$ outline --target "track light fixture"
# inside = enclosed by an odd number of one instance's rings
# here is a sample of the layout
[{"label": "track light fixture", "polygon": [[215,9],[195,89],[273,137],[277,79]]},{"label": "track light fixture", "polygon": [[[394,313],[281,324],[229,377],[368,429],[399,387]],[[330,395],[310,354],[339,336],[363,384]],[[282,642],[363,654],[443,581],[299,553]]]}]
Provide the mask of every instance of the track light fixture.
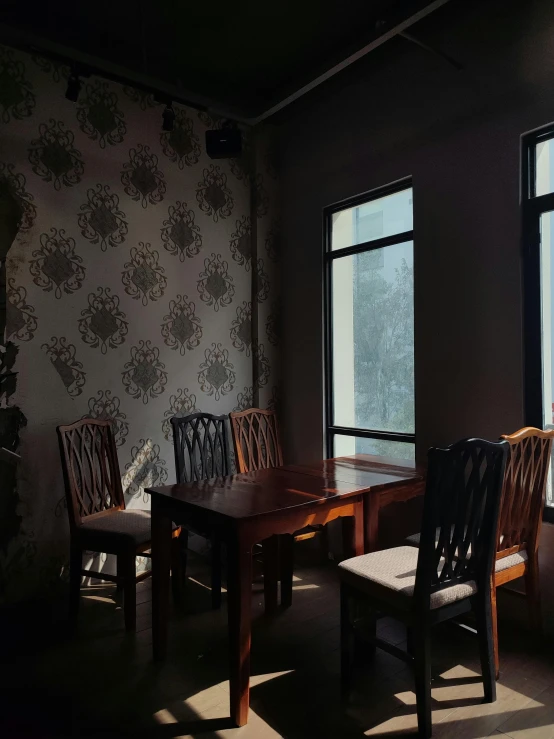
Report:
[{"label": "track light fixture", "polygon": [[167,103],[162,115],[163,122],[162,127],[163,131],[172,131],[174,127],[175,116],[175,112],[173,108],[173,104],[170,99]]},{"label": "track light fixture", "polygon": [[77,102],[79,95],[81,87],[81,80],[77,71],[76,68],[72,68],[68,81],[67,87],[65,95],[66,99],[72,102]]}]

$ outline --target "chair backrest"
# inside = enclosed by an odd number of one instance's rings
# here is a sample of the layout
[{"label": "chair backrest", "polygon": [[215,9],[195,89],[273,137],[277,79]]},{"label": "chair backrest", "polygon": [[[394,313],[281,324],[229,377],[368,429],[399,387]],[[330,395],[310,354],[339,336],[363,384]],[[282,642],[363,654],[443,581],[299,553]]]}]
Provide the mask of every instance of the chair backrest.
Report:
[{"label": "chair backrest", "polygon": [[546,487],[551,460],[552,443],[554,438],[554,431],[543,431],[537,428],[525,427],[511,435],[500,436],[509,443],[509,452],[504,481],[498,527],[496,558],[499,559],[524,549],[534,552],[538,546],[539,535],[543,509],[545,501]]},{"label": "chair backrest", "polygon": [[240,473],[244,473],[261,469],[283,466],[283,458],[276,412],[254,408],[244,411],[230,413],[237,468]]},{"label": "chair backrest", "polygon": [[176,474],[178,482],[184,483],[228,475],[230,469],[228,440],[226,422],[228,417],[224,415],[217,416],[205,413],[195,413],[180,417],[176,416],[170,419],[172,424]]},{"label": "chair backrest", "polygon": [[428,469],[414,598],[416,608],[428,609],[431,594],[442,589],[475,579],[479,589],[489,587],[496,542],[495,536],[504,472],[509,446],[507,442],[491,442],[480,439],[468,439],[456,443],[445,449],[431,448],[428,454]]},{"label": "chair backrest", "polygon": [[84,517],[110,509],[124,509],[125,505],[114,437],[111,421],[85,418],[73,424],[57,427],[68,512],[71,528],[79,526]]}]

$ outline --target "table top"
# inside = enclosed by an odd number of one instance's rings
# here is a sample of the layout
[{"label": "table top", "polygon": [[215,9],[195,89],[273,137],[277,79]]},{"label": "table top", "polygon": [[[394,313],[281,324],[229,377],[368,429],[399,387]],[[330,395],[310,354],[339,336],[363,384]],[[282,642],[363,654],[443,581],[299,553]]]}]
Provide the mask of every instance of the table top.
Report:
[{"label": "table top", "polygon": [[171,500],[175,505],[190,508],[202,509],[231,519],[242,519],[260,516],[302,506],[317,506],[340,497],[348,497],[363,493],[381,491],[394,486],[412,483],[423,479],[421,472],[410,462],[399,464],[397,460],[384,462],[366,455],[354,455],[302,465],[291,465],[189,483],[150,488],[145,491],[156,497]]},{"label": "table top", "polygon": [[283,469],[300,472],[312,475],[326,475],[345,482],[354,482],[369,485],[373,488],[378,484],[377,474],[380,479],[383,474],[398,478],[409,478],[409,482],[422,481],[425,476],[424,468],[413,461],[382,457],[365,454],[357,454],[312,462],[300,465],[285,465]]}]

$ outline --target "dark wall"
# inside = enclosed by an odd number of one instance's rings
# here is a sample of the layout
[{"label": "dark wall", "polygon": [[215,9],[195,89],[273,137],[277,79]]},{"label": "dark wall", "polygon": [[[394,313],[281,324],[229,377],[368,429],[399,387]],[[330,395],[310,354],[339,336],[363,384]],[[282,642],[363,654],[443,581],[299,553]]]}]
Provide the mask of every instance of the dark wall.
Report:
[{"label": "dark wall", "polygon": [[298,103],[282,123],[283,203],[284,419],[288,458],[294,460],[320,457],[323,446],[322,289],[322,210],[325,205],[411,175],[414,189],[416,349],[416,433],[419,458],[431,444],[445,444],[469,434],[493,438],[523,425],[522,308],[520,249],[520,135],[554,120],[554,2],[452,1],[413,32],[423,40],[441,48],[464,65],[462,72],[404,39],[395,39]]}]

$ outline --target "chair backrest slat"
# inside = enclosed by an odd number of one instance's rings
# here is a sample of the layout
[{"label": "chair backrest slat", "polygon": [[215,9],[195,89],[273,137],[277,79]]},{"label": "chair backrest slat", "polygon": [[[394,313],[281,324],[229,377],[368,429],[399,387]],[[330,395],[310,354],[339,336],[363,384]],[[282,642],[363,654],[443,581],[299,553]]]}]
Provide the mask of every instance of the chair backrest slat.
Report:
[{"label": "chair backrest slat", "polygon": [[545,498],[548,475],[551,464],[552,443],[554,438],[554,430],[544,431],[536,428],[525,427],[513,434],[500,437],[510,445],[504,480],[496,546],[496,557],[500,558],[524,549],[535,552],[537,548]]},{"label": "chair backrest slat", "polygon": [[495,534],[498,518],[505,465],[509,447],[507,442],[491,442],[480,439],[471,439],[458,442],[445,449],[430,448],[428,455],[428,470],[415,589],[415,608],[428,609],[431,594],[442,589],[474,579],[480,588],[489,586],[496,543]]},{"label": "chair backrest slat", "polygon": [[205,413],[195,413],[180,417],[176,416],[171,419],[174,446],[176,474],[178,482],[184,483],[228,475],[230,470],[229,450],[226,424],[227,416],[217,416]]},{"label": "chair backrest slat", "polygon": [[111,421],[85,418],[71,425],[57,427],[68,512],[71,527],[79,526],[84,517],[110,509],[125,509],[125,504],[121,482],[114,436]]},{"label": "chair backrest slat", "polygon": [[261,469],[283,466],[283,458],[276,412],[254,408],[244,411],[231,413],[230,415],[238,472],[244,473]]}]

